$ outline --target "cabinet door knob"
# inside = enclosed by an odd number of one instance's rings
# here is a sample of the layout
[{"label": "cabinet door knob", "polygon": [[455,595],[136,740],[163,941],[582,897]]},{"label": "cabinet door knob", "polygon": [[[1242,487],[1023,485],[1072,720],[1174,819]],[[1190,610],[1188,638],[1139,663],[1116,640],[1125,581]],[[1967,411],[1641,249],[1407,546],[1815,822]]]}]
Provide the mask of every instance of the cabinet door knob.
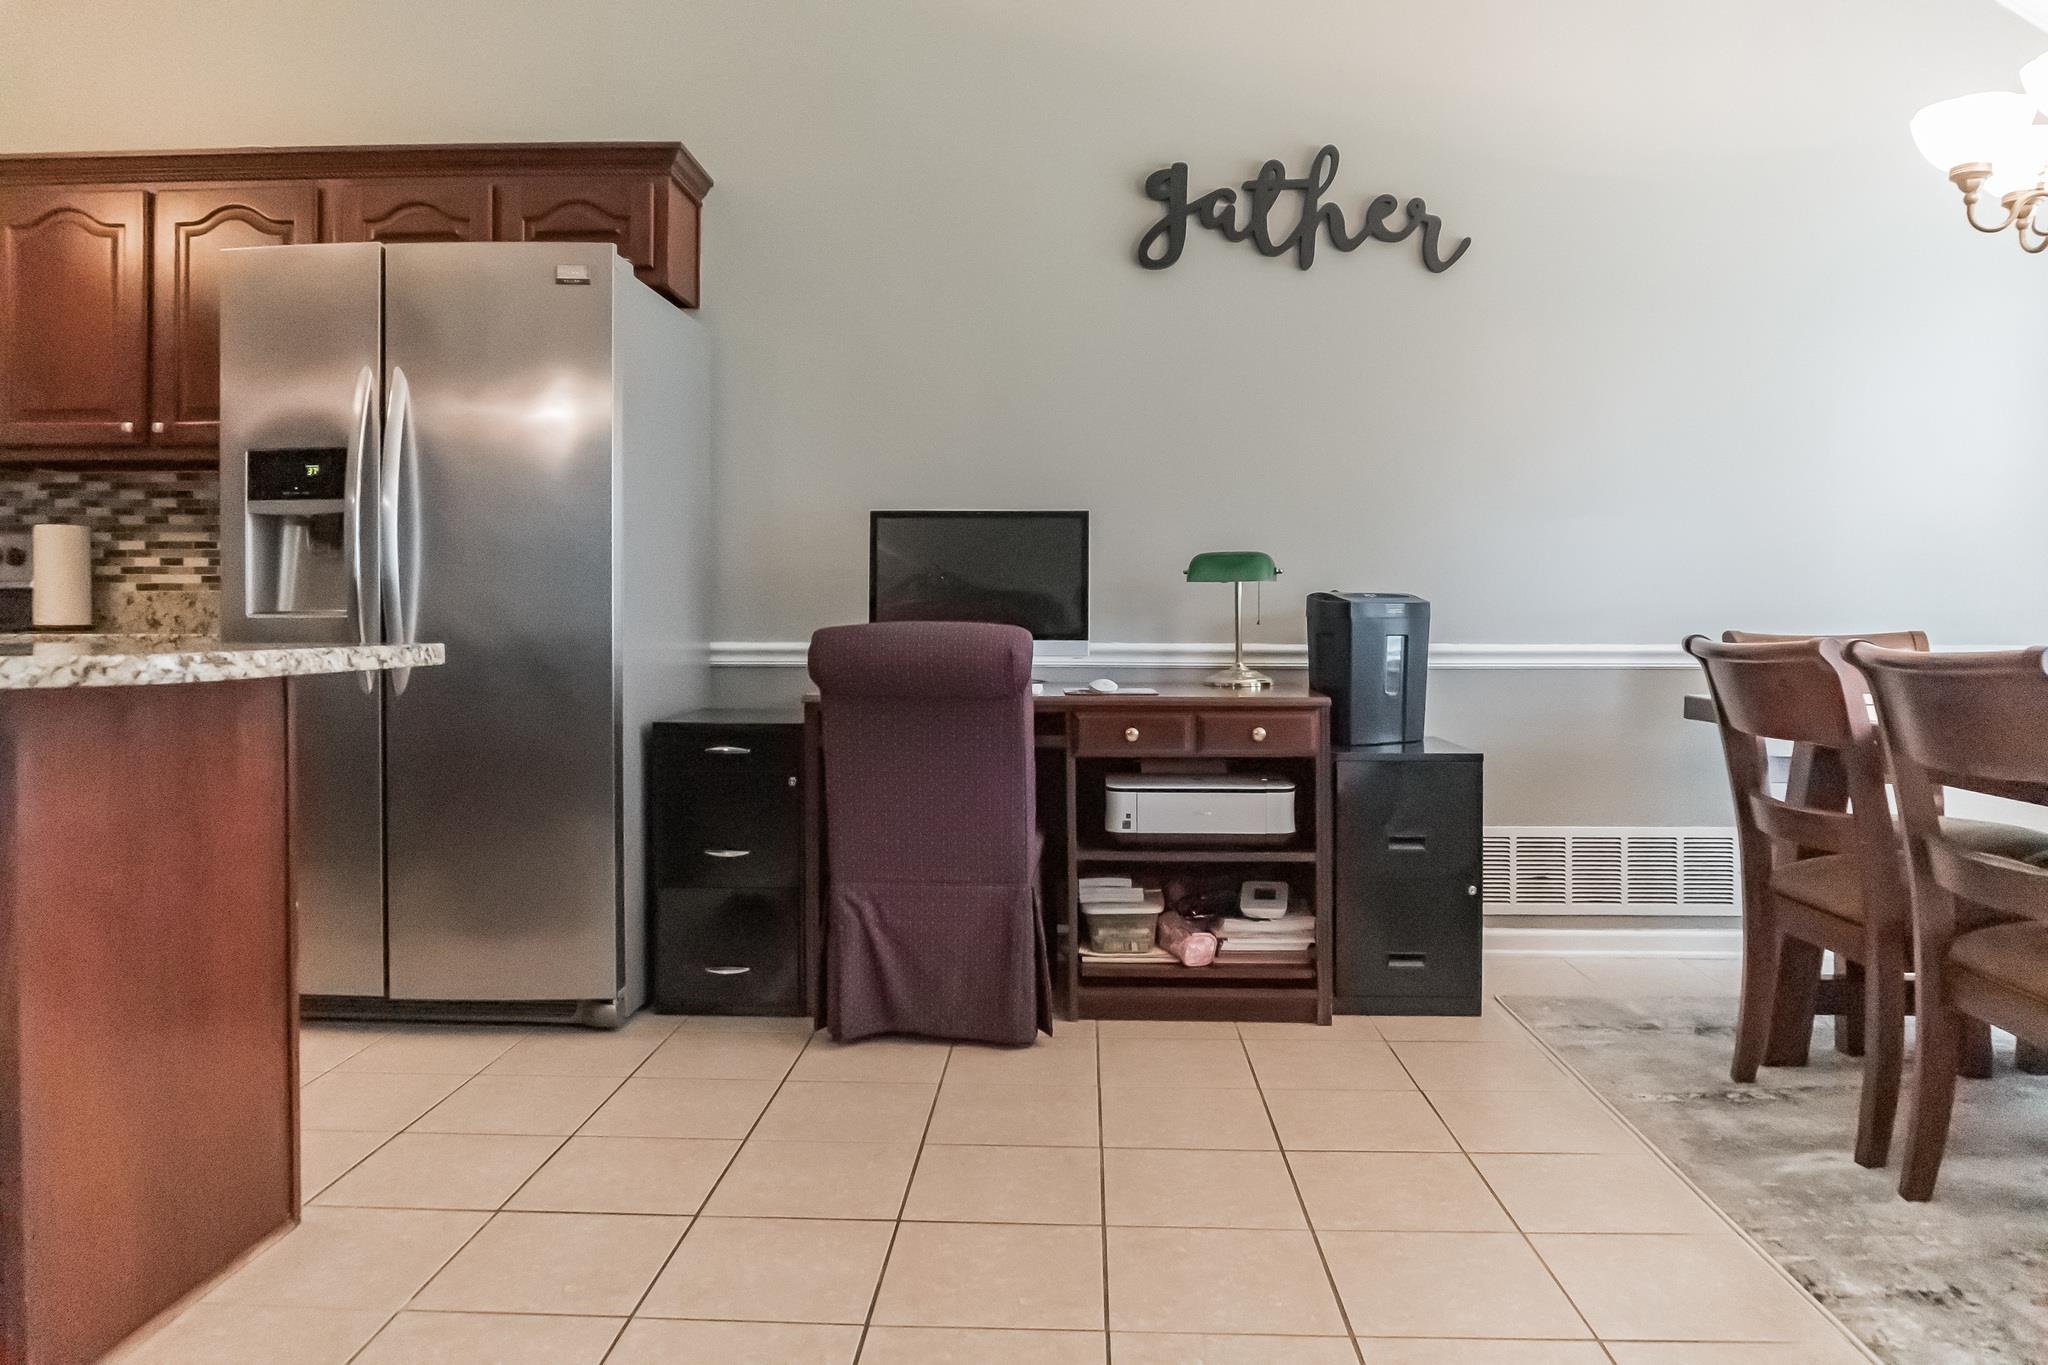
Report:
[{"label": "cabinet door knob", "polygon": [[162,434],[165,430],[166,424],[162,421],[153,421],[151,425],[151,432],[157,434]]},{"label": "cabinet door knob", "polygon": [[1136,727],[1128,727],[1124,732],[1124,737],[1127,742],[1135,742],[1139,740],[1140,736],[1140,730]]},{"label": "cabinet door knob", "polygon": [[1263,742],[1267,737],[1267,731],[1265,727],[1261,726],[1256,726],[1251,729],[1250,736],[1254,742]]},{"label": "cabinet door knob", "polygon": [[120,431],[124,434],[132,434],[135,429],[135,425],[133,421],[124,421],[120,423]]},{"label": "cabinet door knob", "polygon": [[710,857],[724,859],[732,859],[743,858],[750,855],[751,850],[723,848],[704,849],[705,854]]}]

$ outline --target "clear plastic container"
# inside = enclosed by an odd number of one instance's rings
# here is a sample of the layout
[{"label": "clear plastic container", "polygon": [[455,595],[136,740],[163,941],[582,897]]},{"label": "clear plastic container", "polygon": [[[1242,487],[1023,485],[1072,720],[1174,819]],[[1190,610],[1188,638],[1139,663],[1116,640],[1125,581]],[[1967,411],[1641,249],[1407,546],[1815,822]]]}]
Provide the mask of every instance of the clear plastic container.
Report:
[{"label": "clear plastic container", "polygon": [[1152,905],[1085,905],[1081,907],[1086,923],[1090,950],[1100,953],[1146,953],[1154,947],[1159,909]]}]

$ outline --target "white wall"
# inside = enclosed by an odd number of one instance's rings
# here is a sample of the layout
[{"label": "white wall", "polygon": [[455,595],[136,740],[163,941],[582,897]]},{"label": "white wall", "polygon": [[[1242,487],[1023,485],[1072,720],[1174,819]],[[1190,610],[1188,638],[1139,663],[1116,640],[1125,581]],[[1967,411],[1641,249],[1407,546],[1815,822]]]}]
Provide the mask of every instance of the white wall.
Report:
[{"label": "white wall", "polygon": [[[1914,154],[1904,125],[1921,103],[2013,81],[2048,38],[1984,0],[1301,0],[1274,6],[1230,0],[372,0],[355,3],[0,0],[0,150],[585,138],[681,138],[717,179],[707,206],[704,314],[718,342],[724,638],[787,639],[864,612],[865,511],[881,505],[1082,506],[1095,512],[1096,636],[1119,641],[1214,639],[1228,628],[1222,591],[1179,581],[1191,551],[1245,545],[1272,550],[1286,571],[1257,638],[1299,640],[1298,592],[1321,586],[1413,590],[1434,599],[1440,641],[1670,643],[1693,629],[1921,626],[1954,643],[2048,637],[2040,339],[2048,263],[1964,228],[1956,194]],[[1155,166],[1186,159],[1197,190],[1240,180],[1271,156],[1298,170],[1324,140],[1345,154],[1333,197],[1352,211],[1379,190],[1424,197],[1473,248],[1448,274],[1426,274],[1407,245],[1321,254],[1308,274],[1203,234],[1168,272],[1138,270],[1132,247],[1153,216],[1138,187]],[[1642,744],[1640,704],[1538,733],[1516,674],[1454,684],[1525,792],[1558,781],[1557,802],[1493,814],[1531,822],[1607,812],[1547,763],[1561,736],[1608,749],[1597,771],[1637,773],[1648,818],[1692,819],[1717,782],[1709,737]],[[1643,695],[1641,686],[1555,680],[1545,695]]]}]

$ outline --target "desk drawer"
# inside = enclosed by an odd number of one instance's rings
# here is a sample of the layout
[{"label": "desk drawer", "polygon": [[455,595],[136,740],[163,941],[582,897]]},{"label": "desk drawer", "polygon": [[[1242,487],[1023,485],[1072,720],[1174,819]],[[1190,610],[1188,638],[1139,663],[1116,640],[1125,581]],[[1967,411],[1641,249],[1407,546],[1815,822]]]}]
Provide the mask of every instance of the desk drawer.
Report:
[{"label": "desk drawer", "polygon": [[659,886],[667,887],[763,887],[796,885],[800,875],[801,803],[798,792],[779,776],[725,784],[714,790],[685,791],[684,798],[658,811],[652,854]]},{"label": "desk drawer", "polygon": [[654,927],[654,998],[660,1012],[784,1014],[800,1012],[802,999],[799,901],[797,892],[669,891],[659,896]]},{"label": "desk drawer", "polygon": [[1076,715],[1077,733],[1076,753],[1082,756],[1132,755],[1149,756],[1192,754],[1195,750],[1196,725],[1194,716],[1185,712],[1133,711],[1124,713],[1086,712]]},{"label": "desk drawer", "polygon": [[1318,712],[1303,710],[1261,711],[1235,708],[1198,713],[1198,749],[1201,754],[1218,756],[1313,755],[1318,751]]}]

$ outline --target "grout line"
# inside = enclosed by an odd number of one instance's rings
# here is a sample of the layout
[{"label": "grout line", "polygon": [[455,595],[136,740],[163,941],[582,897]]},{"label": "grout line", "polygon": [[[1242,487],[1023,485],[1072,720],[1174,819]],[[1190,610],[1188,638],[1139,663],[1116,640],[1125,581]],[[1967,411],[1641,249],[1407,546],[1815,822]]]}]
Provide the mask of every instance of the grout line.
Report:
[{"label": "grout line", "polygon": [[914,1184],[935,1115],[937,1102],[945,1082],[945,1077],[958,1044],[949,1044],[918,1143],[918,1149],[891,1227],[889,1239],[860,1329],[854,1360],[856,1364],[865,1350],[874,1315],[896,1241],[902,1228],[909,1195]]},{"label": "grout line", "polygon": [[1301,1211],[1304,1224],[1323,1270],[1327,1285],[1337,1308],[1355,1358],[1363,1364],[1363,1353],[1346,1304],[1328,1262],[1318,1229],[1308,1209],[1291,1164],[1288,1151],[1280,1134],[1270,1108],[1263,1082],[1259,1078],[1241,1028],[1238,1028],[1238,1043],[1245,1056],[1246,1064],[1252,1073],[1262,1109],[1265,1113],[1275,1141],[1275,1148]]},{"label": "grout line", "polygon": [[1114,1365],[1114,1352],[1110,1295],[1110,1228],[1107,1205],[1107,1182],[1108,1148],[1106,1142],[1106,1118],[1102,1078],[1103,1046],[1102,1021],[1098,1019],[1095,1023],[1094,1049],[1096,1058],[1094,1087],[1097,1101],[1098,1137],[1097,1147],[1098,1167],[1098,1211],[1101,1221],[1101,1249],[1104,1355],[1106,1365]]}]

